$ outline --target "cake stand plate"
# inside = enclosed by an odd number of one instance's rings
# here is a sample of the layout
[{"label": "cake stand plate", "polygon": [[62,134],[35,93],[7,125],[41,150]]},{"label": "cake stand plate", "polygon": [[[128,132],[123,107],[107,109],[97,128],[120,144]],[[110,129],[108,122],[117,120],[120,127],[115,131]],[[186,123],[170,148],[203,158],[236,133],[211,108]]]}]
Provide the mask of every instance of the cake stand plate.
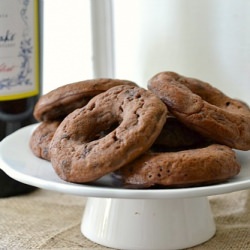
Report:
[{"label": "cake stand plate", "polygon": [[117,249],[145,249],[162,249],[166,250],[171,249],[181,249],[194,246],[202,243],[208,240],[214,235],[216,230],[213,217],[207,197],[207,196],[231,192],[250,188],[250,152],[236,151],[238,159],[242,167],[240,174],[236,177],[225,183],[214,185],[188,188],[168,189],[126,189],[119,186],[110,175],[108,175],[92,183],[86,184],[78,184],[66,182],[62,180],[58,177],[50,163],[34,156],[29,147],[29,141],[31,134],[37,125],[30,125],[19,130],[4,139],[0,144],[0,165],[2,170],[6,172],[9,176],[21,182],[41,188],[51,190],[88,197],[81,224],[81,231],[86,237],[95,242],[105,246]]}]

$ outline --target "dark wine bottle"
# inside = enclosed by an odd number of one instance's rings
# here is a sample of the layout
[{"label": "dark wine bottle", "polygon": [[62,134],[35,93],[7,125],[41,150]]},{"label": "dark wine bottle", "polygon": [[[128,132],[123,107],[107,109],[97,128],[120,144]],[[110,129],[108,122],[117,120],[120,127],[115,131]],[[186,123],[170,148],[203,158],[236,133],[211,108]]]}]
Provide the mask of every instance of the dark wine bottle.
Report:
[{"label": "dark wine bottle", "polygon": [[[41,72],[40,47],[41,49],[40,36],[40,5],[39,0],[1,0],[0,3],[0,88],[0,141],[4,138],[20,128],[36,122],[33,116],[33,108],[38,99],[40,94]],[[5,197],[27,193],[33,191],[35,187],[21,183],[13,179],[0,170],[0,197]]]}]

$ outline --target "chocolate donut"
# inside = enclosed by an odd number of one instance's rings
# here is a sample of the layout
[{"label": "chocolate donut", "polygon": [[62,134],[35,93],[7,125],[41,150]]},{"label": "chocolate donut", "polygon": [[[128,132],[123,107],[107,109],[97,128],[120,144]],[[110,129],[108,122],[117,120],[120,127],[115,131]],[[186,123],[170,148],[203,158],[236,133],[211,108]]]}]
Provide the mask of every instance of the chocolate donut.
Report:
[{"label": "chocolate donut", "polygon": [[49,122],[43,122],[39,124],[33,132],[30,138],[29,144],[32,151],[37,157],[50,161],[50,158],[49,145],[52,139],[55,132],[61,121],[53,121]]},{"label": "chocolate donut", "polygon": [[209,84],[196,79],[184,77],[172,72],[161,72],[150,79],[148,83],[148,88],[160,98],[165,103],[172,114],[187,126],[194,130],[218,143],[226,145],[230,147],[242,150],[250,150],[250,110],[247,104],[235,99],[230,98],[217,89],[213,87]]},{"label": "chocolate donut", "polygon": [[105,91],[112,87],[122,85],[137,86],[135,83],[127,80],[112,79],[106,78],[101,78],[99,79],[92,79],[69,84],[60,87],[55,89],[40,97],[34,109],[34,117],[39,121],[49,121],[53,120],[62,119],[71,112],[78,108],[83,106],[87,104],[92,97]]},{"label": "chocolate donut", "polygon": [[239,173],[240,167],[236,159],[235,152],[228,146],[214,144],[203,148],[186,150],[176,152],[156,153],[152,152],[148,152],[139,157],[134,161],[118,170],[114,173],[114,177],[119,180],[124,187],[131,188],[146,188],[157,185],[168,187],[186,187],[219,183],[223,182],[233,177]]},{"label": "chocolate donut", "polygon": [[112,172],[130,162],[149,149],[159,134],[166,120],[167,112],[167,107],[158,97],[151,92],[142,88],[122,85],[112,88],[92,98],[87,105],[74,111],[67,116],[58,127],[50,144],[51,163],[58,175],[63,179],[70,182],[82,183],[94,181],[108,173]]},{"label": "chocolate donut", "polygon": [[207,145],[212,143],[210,139],[206,138],[195,131],[190,129],[173,116],[168,116],[166,121],[160,134],[153,144],[153,146],[155,150],[159,150],[163,149],[165,151],[176,151],[180,150],[200,147],[203,145]]}]

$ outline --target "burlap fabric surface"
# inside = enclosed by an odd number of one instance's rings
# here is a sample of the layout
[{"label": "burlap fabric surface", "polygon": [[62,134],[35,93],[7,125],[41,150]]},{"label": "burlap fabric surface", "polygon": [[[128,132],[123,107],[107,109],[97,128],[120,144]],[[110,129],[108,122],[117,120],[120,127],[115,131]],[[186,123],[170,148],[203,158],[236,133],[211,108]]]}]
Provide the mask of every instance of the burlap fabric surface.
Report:
[{"label": "burlap fabric surface", "polygon": [[[0,199],[0,249],[96,249],[94,250],[110,249],[91,242],[82,235],[80,231],[80,225],[86,199],[82,197],[42,190],[37,190],[31,194],[17,197]],[[203,244],[189,249],[201,250],[210,249],[216,250],[231,249],[250,249],[250,190],[245,190],[227,194],[209,197],[217,229],[216,235],[210,240]]]}]

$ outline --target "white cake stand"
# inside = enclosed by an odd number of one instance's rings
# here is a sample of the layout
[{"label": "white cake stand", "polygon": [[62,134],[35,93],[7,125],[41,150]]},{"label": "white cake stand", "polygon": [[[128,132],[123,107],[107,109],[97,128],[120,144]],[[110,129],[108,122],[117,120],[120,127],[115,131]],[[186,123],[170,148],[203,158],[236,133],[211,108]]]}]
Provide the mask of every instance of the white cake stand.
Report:
[{"label": "white cake stand", "polygon": [[81,226],[81,231],[86,237],[95,242],[105,246],[117,249],[144,249],[156,250],[159,249],[181,249],[191,247],[202,243],[210,239],[215,233],[216,229],[207,196],[225,193],[250,188],[250,152],[243,152],[237,151],[238,158],[242,167],[240,174],[226,183],[215,185],[191,188],[173,189],[160,189],[132,190],[117,187],[111,176],[107,176],[93,183],[87,185],[68,183],[60,179],[55,173],[50,163],[34,156],[29,147],[29,138],[36,125],[31,125],[17,131],[3,140],[0,144],[0,166],[11,177],[21,182],[41,188],[89,197],[85,208]]}]

